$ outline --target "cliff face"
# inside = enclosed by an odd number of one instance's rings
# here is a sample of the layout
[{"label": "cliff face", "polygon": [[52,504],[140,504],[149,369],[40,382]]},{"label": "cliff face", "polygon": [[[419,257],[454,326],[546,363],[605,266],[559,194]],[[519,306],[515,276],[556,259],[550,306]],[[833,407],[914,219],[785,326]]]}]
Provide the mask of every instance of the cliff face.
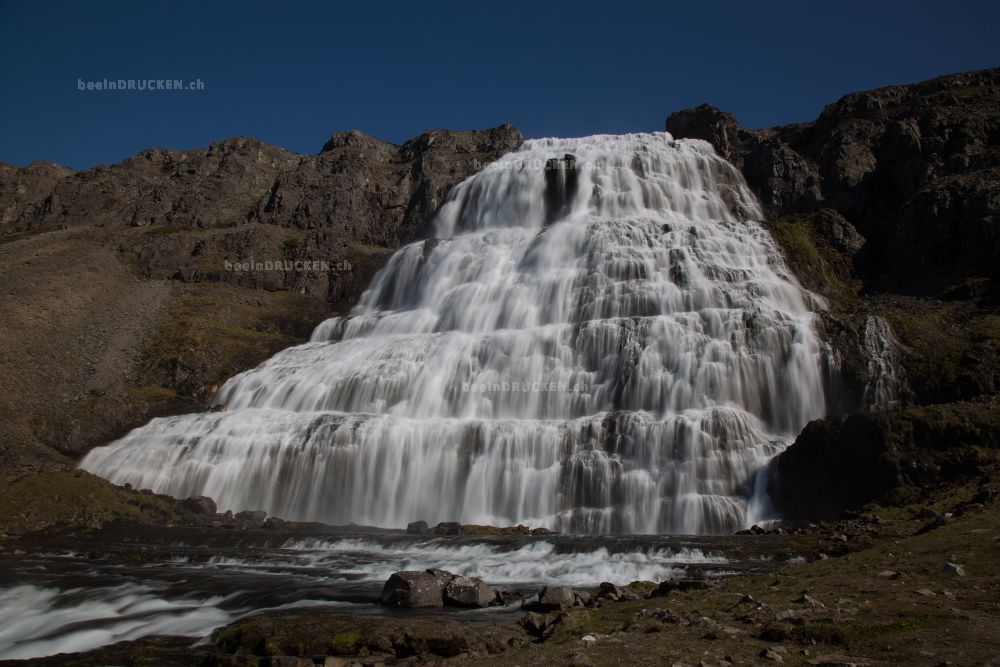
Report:
[{"label": "cliff face", "polygon": [[[216,384],[285,347],[303,341],[319,321],[353,304],[373,275],[398,246],[428,231],[428,222],[453,185],[522,143],[521,133],[506,124],[491,130],[468,132],[433,131],[398,146],[356,132],[336,133],[316,155],[300,155],[248,138],[235,138],[190,151],[150,149],[120,163],[77,172],[44,162],[22,168],[0,164],[0,367],[1,479],[29,471],[65,467],[81,453],[159,415],[205,408]],[[292,270],[274,269],[288,261]]]},{"label": "cliff face", "polygon": [[[996,462],[996,423],[990,416],[1000,387],[1000,318],[997,277],[1000,270],[1000,68],[851,94],[825,108],[814,122],[759,130],[743,129],[732,115],[706,105],[671,114],[666,128],[676,136],[706,139],[741,169],[767,211],[769,226],[803,284],[827,298],[826,335],[841,355],[843,381],[834,395],[834,413],[855,412],[867,402],[874,359],[889,359],[898,369],[893,410],[830,419],[810,425],[772,467],[772,494],[779,507],[789,515],[831,514],[872,500],[953,481],[957,475],[980,472]],[[889,345],[872,347],[873,321],[890,324]]]},{"label": "cliff face", "polygon": [[849,95],[826,107],[815,122],[758,130],[743,129],[731,115],[706,105],[672,114],[666,126],[675,136],[705,138],[741,169],[772,219],[811,215],[828,208],[850,223],[866,241],[855,270],[869,291],[883,291],[933,297],[949,290],[975,289],[983,280],[995,278],[1000,256],[1000,237],[994,216],[1000,201],[1000,68],[944,77],[909,86],[895,86]]}]

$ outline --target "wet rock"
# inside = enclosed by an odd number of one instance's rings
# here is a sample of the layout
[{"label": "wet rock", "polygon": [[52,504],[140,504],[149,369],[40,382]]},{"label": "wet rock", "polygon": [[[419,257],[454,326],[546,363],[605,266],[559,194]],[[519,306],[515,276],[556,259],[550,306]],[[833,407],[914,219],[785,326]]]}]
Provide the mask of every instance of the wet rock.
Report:
[{"label": "wet rock", "polygon": [[260,525],[267,519],[267,512],[260,510],[251,511],[249,510],[236,512],[235,519],[238,523]]},{"label": "wet rock", "polygon": [[193,514],[211,516],[217,514],[217,508],[216,504],[212,498],[205,496],[196,496],[185,499],[182,503],[182,507]]},{"label": "wet rock", "polygon": [[442,522],[433,527],[433,533],[437,535],[452,536],[460,536],[464,534],[464,530],[462,526],[459,522]]},{"label": "wet rock", "polygon": [[444,589],[444,600],[447,605],[467,607],[485,607],[496,603],[498,599],[497,592],[480,579],[475,577],[456,576],[447,583]]},{"label": "wet rock", "polygon": [[446,583],[444,578],[428,571],[401,571],[390,576],[383,588],[380,598],[380,603],[385,606],[401,608],[436,608],[444,606],[444,591]]},{"label": "wet rock", "polygon": [[278,517],[268,517],[263,523],[262,527],[269,530],[282,530],[286,528],[288,524],[285,520]]},{"label": "wet rock", "polygon": [[552,222],[560,218],[568,212],[570,203],[575,195],[578,187],[578,173],[575,156],[567,153],[562,159],[556,158],[547,160],[545,167],[545,191],[544,198],[546,210],[546,222]]},{"label": "wet rock", "polygon": [[423,535],[428,533],[430,528],[427,522],[422,520],[409,523],[406,528],[406,533],[408,534]]}]

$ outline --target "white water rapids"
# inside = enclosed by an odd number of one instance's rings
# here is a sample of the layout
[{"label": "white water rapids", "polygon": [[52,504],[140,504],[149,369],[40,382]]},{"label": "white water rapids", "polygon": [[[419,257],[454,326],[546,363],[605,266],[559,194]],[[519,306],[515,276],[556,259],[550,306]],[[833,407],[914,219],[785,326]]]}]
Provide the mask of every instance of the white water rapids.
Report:
[{"label": "white water rapids", "polygon": [[[229,411],[159,419],[86,456],[81,466],[114,482],[180,496],[211,495],[223,510],[258,509],[289,519],[402,527],[415,520],[508,525],[522,522],[574,533],[727,533],[766,517],[766,502],[754,489],[755,475],[809,420],[824,415],[823,354],[811,310],[821,304],[796,283],[773,241],[757,221],[762,215],[738,171],[700,140],[675,141],[666,133],[527,141],[521,149],[455,187],[436,219],[436,239],[409,244],[393,255],[347,318],[333,318],[317,327],[311,342],[287,350],[227,382],[218,395]],[[575,170],[561,158],[574,155]]]}]

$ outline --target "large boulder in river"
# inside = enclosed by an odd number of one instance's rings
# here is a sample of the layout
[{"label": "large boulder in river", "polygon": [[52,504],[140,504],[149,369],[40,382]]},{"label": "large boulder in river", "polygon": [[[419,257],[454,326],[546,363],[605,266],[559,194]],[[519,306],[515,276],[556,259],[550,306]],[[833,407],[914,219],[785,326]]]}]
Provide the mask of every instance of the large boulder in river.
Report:
[{"label": "large boulder in river", "polygon": [[497,592],[488,585],[481,579],[476,577],[456,576],[447,583],[444,592],[444,600],[446,605],[468,607],[485,607],[496,603],[498,598]]},{"label": "large boulder in river", "polygon": [[388,579],[383,588],[380,599],[382,605],[401,608],[439,608],[444,606],[444,590],[447,583],[447,579],[429,571],[403,571],[395,573]]},{"label": "large boulder in river", "polygon": [[484,607],[499,603],[501,599],[497,592],[479,578],[462,576],[440,569],[430,569],[423,571],[403,571],[395,573],[386,581],[381,596],[381,605],[402,608],[433,608],[445,606]]}]

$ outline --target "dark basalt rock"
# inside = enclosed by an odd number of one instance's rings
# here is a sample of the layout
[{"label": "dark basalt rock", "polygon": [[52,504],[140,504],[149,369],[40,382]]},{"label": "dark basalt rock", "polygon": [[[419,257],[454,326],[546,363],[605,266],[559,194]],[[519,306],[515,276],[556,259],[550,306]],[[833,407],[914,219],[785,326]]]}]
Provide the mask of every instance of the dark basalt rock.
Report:
[{"label": "dark basalt rock", "polygon": [[545,193],[546,221],[551,222],[560,218],[569,210],[570,204],[577,191],[579,178],[575,156],[567,154],[562,158],[554,158],[547,161],[545,167]]},{"label": "dark basalt rock", "polygon": [[995,398],[982,400],[824,419],[811,422],[790,447],[772,461],[767,472],[768,492],[778,512],[790,519],[838,518],[846,508],[856,510],[873,501],[888,504],[918,500],[922,492],[939,484],[969,479],[982,473],[980,463],[992,460],[982,449],[1000,449],[1000,411]]}]

